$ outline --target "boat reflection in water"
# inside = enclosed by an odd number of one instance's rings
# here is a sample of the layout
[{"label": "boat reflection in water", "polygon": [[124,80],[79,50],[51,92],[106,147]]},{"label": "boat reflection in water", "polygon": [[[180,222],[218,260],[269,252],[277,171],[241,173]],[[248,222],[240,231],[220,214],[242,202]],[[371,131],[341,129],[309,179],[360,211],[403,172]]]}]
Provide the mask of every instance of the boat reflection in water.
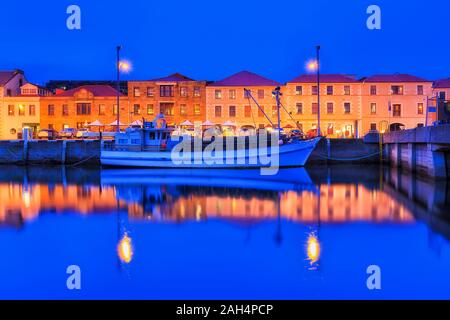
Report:
[{"label": "boat reflection in water", "polygon": [[[450,260],[449,189],[446,182],[430,183],[394,170],[375,167],[331,167],[283,169],[275,176],[261,177],[258,170],[183,170],[121,169],[100,170],[85,168],[0,168],[0,247],[5,263],[0,266],[0,298],[81,298],[62,288],[60,276],[68,265],[79,264],[86,276],[82,298],[187,299],[215,299],[412,298],[449,298],[450,277],[447,270]],[[366,288],[366,268],[374,263],[383,269],[383,291],[376,296]]]}]

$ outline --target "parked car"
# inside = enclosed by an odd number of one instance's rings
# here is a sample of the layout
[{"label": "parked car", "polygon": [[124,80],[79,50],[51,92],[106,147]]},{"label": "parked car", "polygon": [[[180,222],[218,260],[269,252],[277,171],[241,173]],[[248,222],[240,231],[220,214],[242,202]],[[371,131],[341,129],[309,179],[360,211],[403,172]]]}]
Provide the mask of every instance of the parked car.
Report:
[{"label": "parked car", "polygon": [[75,138],[77,134],[77,130],[72,128],[66,128],[60,132],[60,137],[65,138],[71,139]]},{"label": "parked car", "polygon": [[83,138],[87,138],[89,131],[87,128],[81,128],[77,130],[76,134],[76,138],[83,139]]},{"label": "parked car", "polygon": [[301,139],[307,138],[306,137],[306,136],[301,130],[295,129],[291,131],[290,134],[291,137],[297,137]]},{"label": "parked car", "polygon": [[52,129],[44,129],[39,131],[38,135],[37,135],[39,140],[45,139],[50,140],[54,140],[59,138],[59,136],[58,132]]}]

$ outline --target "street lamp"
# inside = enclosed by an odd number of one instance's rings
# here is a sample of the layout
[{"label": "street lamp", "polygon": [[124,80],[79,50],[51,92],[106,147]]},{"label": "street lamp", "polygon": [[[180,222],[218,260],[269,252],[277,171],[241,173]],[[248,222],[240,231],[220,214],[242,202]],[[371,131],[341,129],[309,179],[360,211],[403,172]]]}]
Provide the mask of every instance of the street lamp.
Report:
[{"label": "street lamp", "polygon": [[116,129],[117,133],[120,133],[120,86],[120,72],[121,68],[120,55],[120,51],[122,48],[121,46],[117,46],[116,51],[117,49],[117,59],[116,63],[117,73],[117,81],[116,85],[117,95],[117,103],[116,101],[117,107],[117,125]]},{"label": "street lamp", "polygon": [[321,118],[320,97],[320,46],[317,46],[316,49],[316,58],[317,59],[308,61],[306,65],[306,68],[308,72],[312,73],[316,72],[317,76],[317,102],[318,108],[317,112],[318,118],[317,132],[317,136],[321,136]]}]

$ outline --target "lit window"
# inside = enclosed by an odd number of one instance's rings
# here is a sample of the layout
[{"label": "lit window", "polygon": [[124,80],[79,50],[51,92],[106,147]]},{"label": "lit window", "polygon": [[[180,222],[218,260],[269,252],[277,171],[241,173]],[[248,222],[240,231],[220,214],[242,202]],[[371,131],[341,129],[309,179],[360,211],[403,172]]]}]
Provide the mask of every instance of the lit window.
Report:
[{"label": "lit window", "polygon": [[8,105],[8,114],[9,116],[13,116],[14,114],[14,105]]},{"label": "lit window", "polygon": [[419,115],[423,115],[424,113],[424,104],[422,103],[418,103],[417,108],[417,112]]},{"label": "lit window", "polygon": [[377,112],[377,104],[375,103],[371,103],[370,108],[370,113],[372,114],[376,114]]},{"label": "lit window", "polygon": [[134,97],[140,97],[141,93],[140,92],[140,88],[138,87],[134,87]]},{"label": "lit window", "polygon": [[220,90],[215,90],[215,99],[222,99],[222,91]]},{"label": "lit window", "polygon": [[296,86],[296,95],[302,95],[303,93],[303,87],[301,86]]}]

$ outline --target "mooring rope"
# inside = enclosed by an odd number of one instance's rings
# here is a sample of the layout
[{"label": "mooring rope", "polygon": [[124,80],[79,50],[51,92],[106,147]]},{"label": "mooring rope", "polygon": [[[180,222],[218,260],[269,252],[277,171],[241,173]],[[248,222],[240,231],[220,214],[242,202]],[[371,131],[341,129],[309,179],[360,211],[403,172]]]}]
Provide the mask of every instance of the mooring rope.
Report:
[{"label": "mooring rope", "polygon": [[356,161],[370,158],[376,156],[380,155],[380,152],[376,152],[376,153],[371,154],[353,158],[336,158],[330,157],[326,155],[318,154],[314,154],[320,158],[327,160],[338,161]]}]

